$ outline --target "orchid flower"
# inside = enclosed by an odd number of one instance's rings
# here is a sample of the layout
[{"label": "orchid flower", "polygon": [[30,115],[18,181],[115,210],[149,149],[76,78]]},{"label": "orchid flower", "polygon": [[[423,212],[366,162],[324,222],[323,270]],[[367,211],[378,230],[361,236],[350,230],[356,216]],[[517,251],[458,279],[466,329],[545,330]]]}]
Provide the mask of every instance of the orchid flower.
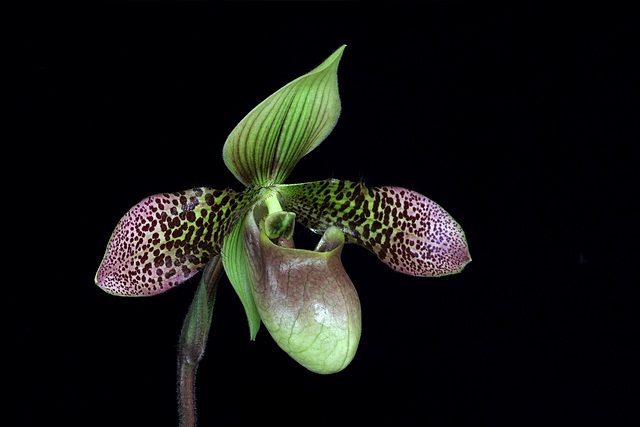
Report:
[{"label": "orchid flower", "polygon": [[[182,330],[181,344],[181,382],[192,386],[195,367],[203,354],[210,324],[216,283],[224,270],[245,308],[252,341],[262,323],[280,347],[306,369],[323,374],[338,372],[346,367],[354,357],[361,334],[361,308],[357,293],[341,262],[341,252],[345,243],[354,243],[364,247],[393,269],[414,276],[442,276],[460,272],[471,259],[463,230],[443,208],[421,194],[399,187],[368,188],[362,183],[334,179],[296,184],[283,184],[299,160],[319,145],[333,129],[341,112],[336,70],[345,46],[342,46],[319,66],[281,88],[253,109],[230,134],[223,148],[223,158],[228,169],[247,187],[241,192],[203,188],[154,195],[141,201],[121,219],[112,235],[95,279],[97,285],[108,293],[124,296],[149,296],[164,292],[185,281],[206,266]],[[296,221],[322,236],[314,251],[295,248],[293,234]]]}]

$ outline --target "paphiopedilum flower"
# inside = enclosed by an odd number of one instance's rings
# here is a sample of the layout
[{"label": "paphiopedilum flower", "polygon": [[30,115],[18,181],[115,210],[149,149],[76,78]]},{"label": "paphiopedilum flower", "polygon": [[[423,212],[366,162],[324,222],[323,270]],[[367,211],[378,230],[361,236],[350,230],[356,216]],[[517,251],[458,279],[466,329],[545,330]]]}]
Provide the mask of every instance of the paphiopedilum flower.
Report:
[{"label": "paphiopedilum flower", "polygon": [[[361,332],[361,309],[357,293],[340,259],[344,243],[355,243],[371,251],[383,262],[397,271],[414,276],[441,276],[459,272],[471,260],[463,230],[445,210],[424,196],[408,189],[393,187],[368,188],[362,183],[334,179],[298,184],[284,184],[285,180],[299,160],[320,144],[335,126],[340,112],[336,69],[344,49],[344,45],[315,69],[283,87],[253,109],[230,134],[223,148],[224,163],[247,188],[241,192],[200,188],[148,197],[135,206],[122,218],[112,235],[95,280],[98,286],[112,294],[127,296],[145,296],[159,294],[185,281],[209,263],[208,271],[221,262],[246,311],[252,340],[262,322],[280,347],[301,364],[312,371],[325,374],[343,370],[355,356]],[[211,315],[212,295],[204,293],[203,278],[183,328],[183,345],[197,347],[194,358],[201,357]],[[314,250],[297,249],[292,241],[295,221],[323,236]]]}]

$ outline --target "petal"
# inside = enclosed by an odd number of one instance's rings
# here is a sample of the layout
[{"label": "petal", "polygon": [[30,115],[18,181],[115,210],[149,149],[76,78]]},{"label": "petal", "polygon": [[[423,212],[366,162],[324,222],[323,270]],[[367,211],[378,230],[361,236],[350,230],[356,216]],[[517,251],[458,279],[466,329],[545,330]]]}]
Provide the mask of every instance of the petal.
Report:
[{"label": "petal", "polygon": [[333,224],[345,233],[347,241],[361,245],[373,252],[385,263],[397,271],[416,276],[441,276],[460,272],[471,259],[464,232],[457,222],[440,206],[423,195],[407,189],[396,187],[366,188],[363,183],[333,180],[279,186],[283,207],[296,213],[296,220],[320,234]]},{"label": "petal", "polygon": [[218,252],[221,238],[233,223],[233,214],[250,201],[254,192],[235,193],[230,190],[216,190],[203,187],[180,192],[159,194],[146,198],[136,205],[121,219],[112,235],[95,279],[96,284],[108,293],[125,296],[146,296],[161,293],[191,277]]},{"label": "petal", "polygon": [[248,186],[254,185],[267,186],[283,182],[300,159],[323,141],[336,124],[340,111],[340,102],[337,83],[337,67],[345,46],[342,46],[318,67],[281,88],[253,109],[236,127],[229,136],[223,148],[223,158],[230,171],[243,183]]},{"label": "petal", "polygon": [[244,248],[243,235],[244,224],[247,220],[245,215],[236,225],[233,230],[224,240],[222,255],[224,268],[231,283],[242,303],[246,313],[249,325],[250,333],[250,339],[255,340],[257,334],[260,326],[260,315],[254,301],[251,286],[251,281],[247,256]]},{"label": "petal", "polygon": [[251,271],[254,298],[263,322],[278,345],[303,366],[314,372],[325,374],[337,372],[345,368],[355,356],[361,332],[361,310],[357,293],[342,265],[340,257],[344,241],[344,234],[335,227],[329,228],[324,235],[320,252],[281,247],[272,242],[254,220],[248,219],[245,228],[245,244]]}]

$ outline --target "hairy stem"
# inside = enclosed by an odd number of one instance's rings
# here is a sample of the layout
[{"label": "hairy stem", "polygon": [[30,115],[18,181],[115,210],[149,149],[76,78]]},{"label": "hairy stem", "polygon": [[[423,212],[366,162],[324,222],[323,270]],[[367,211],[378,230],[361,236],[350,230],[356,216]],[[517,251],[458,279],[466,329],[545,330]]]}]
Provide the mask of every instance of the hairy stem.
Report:
[{"label": "hairy stem", "polygon": [[216,291],[216,285],[221,275],[223,268],[220,256],[216,256],[209,262],[205,268],[195,296],[191,304],[183,325],[180,338],[178,365],[179,427],[192,427],[196,426],[195,379],[198,364],[203,357],[211,321]]},{"label": "hairy stem", "polygon": [[178,386],[179,390],[179,427],[195,427],[196,423],[195,390],[195,376],[197,364],[185,363],[181,360],[182,363],[179,364],[179,382]]}]

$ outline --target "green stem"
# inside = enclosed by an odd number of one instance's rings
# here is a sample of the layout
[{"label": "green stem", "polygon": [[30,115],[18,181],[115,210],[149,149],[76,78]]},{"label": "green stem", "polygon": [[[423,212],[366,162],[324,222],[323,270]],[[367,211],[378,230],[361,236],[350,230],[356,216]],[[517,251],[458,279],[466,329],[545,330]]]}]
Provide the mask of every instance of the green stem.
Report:
[{"label": "green stem", "polygon": [[267,198],[266,197],[265,204],[268,210],[268,213],[271,214],[275,212],[279,212],[283,211],[278,199],[277,192],[273,191]]},{"label": "green stem", "polygon": [[204,354],[207,339],[212,317],[213,305],[215,300],[216,286],[223,270],[221,259],[219,255],[211,260],[205,268],[195,296],[191,304],[183,325],[180,338],[180,346],[178,362],[178,390],[180,427],[196,427],[195,381],[195,377],[198,365]]}]

